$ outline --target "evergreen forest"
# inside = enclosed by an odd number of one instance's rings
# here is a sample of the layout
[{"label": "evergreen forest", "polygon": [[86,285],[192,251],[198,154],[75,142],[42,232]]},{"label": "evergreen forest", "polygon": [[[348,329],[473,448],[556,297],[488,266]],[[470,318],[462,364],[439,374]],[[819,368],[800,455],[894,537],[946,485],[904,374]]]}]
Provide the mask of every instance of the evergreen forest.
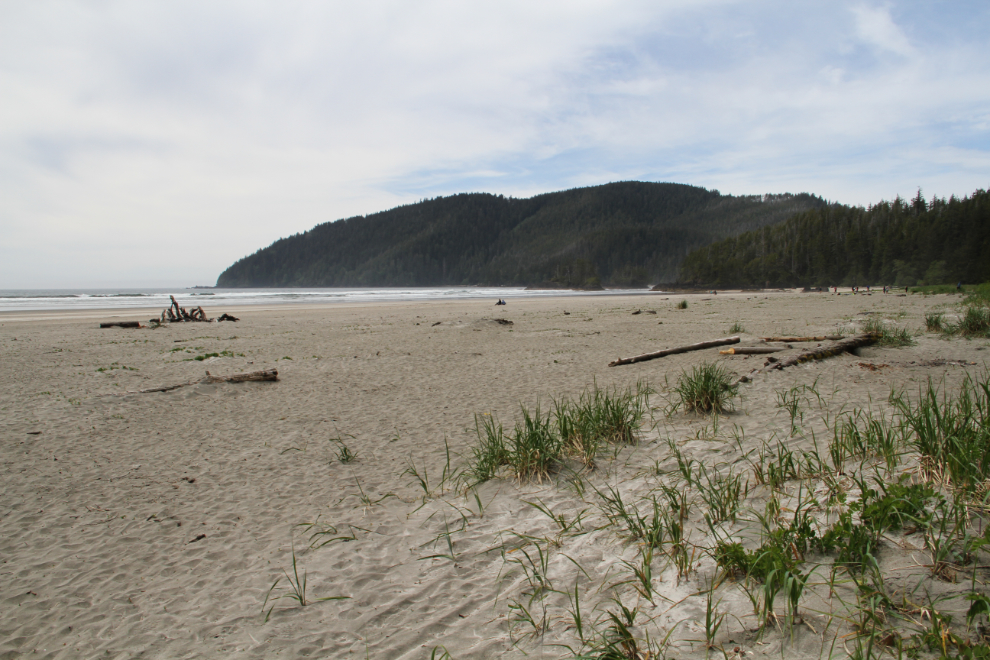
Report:
[{"label": "evergreen forest", "polygon": [[323,223],[306,232],[283,238],[228,267],[217,280],[218,287],[300,287],[486,285],[537,285],[590,288],[602,285],[639,287],[652,283],[676,281],[684,255],[712,242],[778,224],[797,213],[804,217],[828,206],[821,198],[808,194],[733,196],[694,186],[669,183],[622,182],[544,194],[524,199],[477,193],[439,197],[369,215]]},{"label": "evergreen forest", "polygon": [[686,285],[716,287],[793,287],[891,285],[901,286],[990,282],[990,193],[982,189],[962,198],[935,198],[927,202],[920,189],[914,199],[885,201],[868,208],[830,204],[804,211],[779,224],[767,226],[719,241],[691,252],[682,263],[680,282]]}]

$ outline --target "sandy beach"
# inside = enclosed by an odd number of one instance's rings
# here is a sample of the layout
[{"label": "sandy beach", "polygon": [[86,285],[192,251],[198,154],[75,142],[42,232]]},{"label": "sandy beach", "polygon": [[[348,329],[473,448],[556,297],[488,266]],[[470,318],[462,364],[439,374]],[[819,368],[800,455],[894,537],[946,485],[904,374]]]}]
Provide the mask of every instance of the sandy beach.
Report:
[{"label": "sandy beach", "polygon": [[[705,657],[706,590],[718,570],[712,557],[698,550],[685,577],[659,552],[653,563],[653,603],[628,580],[642,547],[605,520],[596,491],[612,486],[634,503],[677,475],[669,441],[695,461],[747,473],[744,510],[763,510],[768,490],[751,479],[745,453],[775,439],[802,449],[825,440],[827,420],[857,408],[885,411],[892,387],[913,396],[929,378],[943,379],[950,391],[986,369],[988,340],[945,339],[923,332],[925,311],[961,300],[956,296],[745,293],[520,300],[501,308],[479,301],[237,309],[238,323],[178,323],[157,329],[98,329],[109,313],[0,315],[0,433],[2,457],[0,536],[0,658],[428,658],[442,646],[453,658],[566,657],[592,629],[604,630],[616,599],[638,611],[637,634],[666,639],[670,657]],[[591,386],[631,388],[640,380],[656,390],[636,445],[621,447],[589,473],[562,471],[543,484],[499,477],[468,491],[442,476],[445,466],[460,470],[471,457],[477,416],[494,415],[511,427],[522,406],[547,408],[555,397],[577,397]],[[680,410],[665,415],[678,375],[705,361],[719,361],[739,376],[764,364],[765,356],[720,356],[715,348],[609,369],[612,359],[725,336],[738,322],[744,344],[764,336],[852,334],[873,316],[916,334],[914,346],[867,349],[758,376],[742,386],[733,411],[714,419]],[[717,587],[720,611],[728,615],[714,642],[731,657],[840,655],[849,623],[830,617],[825,588],[809,588],[802,606],[807,625],[774,629],[756,641],[752,606],[738,585],[729,580]],[[129,393],[137,390],[273,367],[279,371],[279,382],[188,386],[167,393]],[[538,605],[546,627],[538,635],[513,603],[530,603],[534,560],[552,589]],[[921,541],[901,536],[881,557],[892,573],[921,561]],[[779,394],[804,386],[799,413],[802,433],[795,433]],[[690,514],[693,547],[706,547],[703,507],[696,504]],[[306,583],[306,607],[292,599],[293,556]],[[568,533],[530,502],[581,523]],[[147,322],[161,310],[113,315]],[[577,590],[585,628],[579,631],[572,612]],[[780,498],[784,509],[801,484],[794,480]],[[965,602],[945,605],[963,621]],[[429,493],[411,472],[429,476]]]}]

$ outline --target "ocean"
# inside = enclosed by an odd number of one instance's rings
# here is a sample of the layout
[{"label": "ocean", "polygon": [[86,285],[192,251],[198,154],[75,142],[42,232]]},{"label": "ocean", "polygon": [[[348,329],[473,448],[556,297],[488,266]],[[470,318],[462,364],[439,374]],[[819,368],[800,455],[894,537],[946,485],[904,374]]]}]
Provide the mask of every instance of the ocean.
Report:
[{"label": "ocean", "polygon": [[463,287],[352,288],[222,289],[174,289],[156,288],[17,290],[0,290],[0,311],[63,311],[96,309],[121,310],[132,308],[164,308],[170,304],[169,295],[174,295],[181,307],[203,306],[209,314],[216,307],[291,304],[315,304],[386,301],[421,301],[471,299],[500,299],[578,296],[636,295],[649,293],[644,289],[627,290],[613,289],[592,292],[563,290],[526,290],[520,287]]}]

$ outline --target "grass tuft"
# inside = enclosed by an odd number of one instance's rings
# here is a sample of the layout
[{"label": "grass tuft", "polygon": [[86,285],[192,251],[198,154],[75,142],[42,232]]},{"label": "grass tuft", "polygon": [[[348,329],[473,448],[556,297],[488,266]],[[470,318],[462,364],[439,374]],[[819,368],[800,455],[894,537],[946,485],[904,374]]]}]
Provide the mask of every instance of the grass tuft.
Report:
[{"label": "grass tuft", "polygon": [[979,305],[969,305],[966,309],[966,311],[959,323],[953,328],[954,332],[965,337],[985,337],[990,336],[990,307]]},{"label": "grass tuft", "polygon": [[[277,578],[267,593],[261,611],[265,614],[264,623],[269,620],[274,609],[276,601],[286,598],[296,601],[300,607],[305,607],[311,603],[327,601],[348,599],[348,596],[335,596],[310,599],[307,595],[307,574],[305,570],[300,577],[296,553],[292,547],[292,575],[283,569],[283,575]],[[272,594],[284,577],[289,587],[279,596],[272,598]],[[265,613],[265,607],[271,602],[272,606]]]},{"label": "grass tuft", "polygon": [[567,456],[575,457],[588,467],[593,467],[596,456],[604,447],[635,443],[635,434],[647,411],[648,398],[652,391],[647,384],[639,383],[635,388],[622,391],[594,386],[575,401],[565,398],[554,401],[552,411],[542,414],[539,404],[532,413],[523,406],[520,420],[511,432],[507,432],[497,417],[488,414],[475,417],[478,442],[472,449],[472,458],[465,474],[476,483],[491,480],[505,466],[518,479],[534,479],[539,482],[548,477]]},{"label": "grass tuft", "polygon": [[922,457],[922,471],[928,480],[945,484],[975,495],[990,492],[990,374],[985,373],[978,380],[966,377],[956,397],[949,397],[944,388],[929,380],[916,406],[912,406],[901,396],[892,398],[913,435],[913,445]]},{"label": "grass tuft", "polygon": [[941,332],[945,329],[944,318],[944,312],[939,310],[931,310],[925,314],[925,320],[926,330],[930,332]]},{"label": "grass tuft", "polygon": [[738,394],[738,386],[733,384],[731,376],[720,363],[704,363],[698,367],[693,368],[691,373],[682,372],[674,389],[681,399],[680,404],[684,405],[687,410],[705,413],[720,413],[727,410],[731,399]]},{"label": "grass tuft", "polygon": [[[345,464],[353,462],[357,458],[357,454],[346,445],[342,437],[338,436],[337,438],[331,438],[330,441],[336,445],[336,457],[339,462]],[[347,436],[353,439],[354,436],[349,435]]]},{"label": "grass tuft", "polygon": [[864,325],[863,332],[876,334],[878,337],[877,345],[889,347],[900,347],[913,345],[914,341],[908,331],[903,328],[891,328],[886,325],[882,319],[874,317],[868,320]]}]

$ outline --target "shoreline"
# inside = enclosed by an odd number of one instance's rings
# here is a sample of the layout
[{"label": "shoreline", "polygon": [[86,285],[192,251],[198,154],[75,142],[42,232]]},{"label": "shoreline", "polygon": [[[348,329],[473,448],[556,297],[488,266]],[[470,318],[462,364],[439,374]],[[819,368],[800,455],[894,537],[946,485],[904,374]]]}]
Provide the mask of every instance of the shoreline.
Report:
[{"label": "shoreline", "polygon": [[[380,306],[426,306],[450,304],[487,304],[490,298],[459,298],[455,299],[352,301],[333,302],[236,304],[215,306],[215,313],[210,310],[209,300],[202,304],[208,315],[218,316],[223,313],[238,314],[308,311],[320,312],[337,309],[372,308]],[[160,315],[162,307],[140,307],[130,308],[108,307],[89,307],[85,309],[67,310],[62,309],[44,310],[0,311],[0,323],[12,322],[86,320],[102,318],[128,320],[139,320],[143,324],[153,317]],[[600,293],[590,292],[586,295],[520,295],[510,298],[510,305],[526,304],[538,301],[553,303],[582,299],[620,300],[625,299],[648,299],[652,297],[704,295],[708,292],[677,293],[644,291],[640,293],[627,293],[623,289],[621,293]],[[717,294],[726,296],[754,295],[745,291],[728,291]],[[786,292],[772,291],[778,295]]]}]

